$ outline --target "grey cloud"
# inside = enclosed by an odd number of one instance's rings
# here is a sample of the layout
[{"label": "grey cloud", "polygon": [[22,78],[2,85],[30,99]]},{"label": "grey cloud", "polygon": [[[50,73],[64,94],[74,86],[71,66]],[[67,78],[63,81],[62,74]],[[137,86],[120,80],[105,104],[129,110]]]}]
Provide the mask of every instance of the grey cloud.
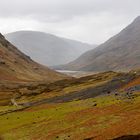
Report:
[{"label": "grey cloud", "polygon": [[36,30],[43,31],[61,36],[86,42],[97,43],[101,43],[105,41],[110,37],[117,33],[125,27],[140,14],[140,10],[139,6],[140,4],[140,0],[0,0],[0,32],[5,33],[20,30]]},{"label": "grey cloud", "polygon": [[140,1],[138,0],[90,0],[4,0],[0,0],[0,16],[3,17],[7,17],[11,16],[18,17],[25,17],[25,16],[39,20],[51,22],[52,21],[59,21],[73,18],[79,16],[91,14],[96,15],[101,14],[106,12],[107,13],[111,12],[111,13],[123,15],[138,15],[139,13],[139,9]]}]

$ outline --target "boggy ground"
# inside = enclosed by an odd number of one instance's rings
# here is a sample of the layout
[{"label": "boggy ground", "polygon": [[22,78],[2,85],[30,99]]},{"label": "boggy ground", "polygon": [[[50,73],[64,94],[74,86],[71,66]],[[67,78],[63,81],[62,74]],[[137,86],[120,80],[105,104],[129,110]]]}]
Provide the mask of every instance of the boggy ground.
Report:
[{"label": "boggy ground", "polygon": [[[49,88],[49,91],[45,89],[42,94],[23,96],[16,101],[19,103],[35,103],[30,106],[19,111],[9,113],[0,116],[0,138],[6,140],[84,140],[88,139],[99,140],[112,140],[123,136],[134,135],[140,135],[140,90],[135,90],[131,96],[127,96],[126,89],[136,85],[134,83],[139,76],[133,75],[124,74],[120,74],[112,72],[107,72],[109,73],[104,73],[90,77],[83,78],[79,80],[71,82],[70,81],[65,83],[61,81],[61,82],[56,84],[56,89],[52,84],[52,88]],[[17,110],[23,107],[23,106],[16,107],[12,106],[0,106],[0,112],[11,110]],[[71,94],[76,95],[78,94],[78,98],[71,98],[67,101],[61,99],[65,99],[62,97],[69,97]],[[94,96],[98,88],[102,89],[98,91],[100,96]],[[58,97],[60,98],[56,102],[51,99]],[[44,101],[44,98],[48,99],[53,101],[49,102]],[[115,94],[114,90],[118,89],[119,93]],[[87,89],[92,89],[93,94],[91,94],[91,90],[90,91]],[[82,94],[81,93],[82,90],[87,91]],[[82,96],[86,94],[89,96]],[[137,81],[137,85],[139,85]]]}]

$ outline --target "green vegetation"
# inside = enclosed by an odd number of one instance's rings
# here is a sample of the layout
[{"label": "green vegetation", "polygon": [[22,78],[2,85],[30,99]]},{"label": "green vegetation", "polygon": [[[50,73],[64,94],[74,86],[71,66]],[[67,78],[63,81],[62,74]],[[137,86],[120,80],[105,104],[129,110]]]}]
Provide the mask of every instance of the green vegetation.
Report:
[{"label": "green vegetation", "polygon": [[[129,75],[111,72],[104,73],[98,74],[91,76],[83,77],[78,79],[64,80],[50,84],[36,83],[28,85],[18,85],[16,91],[23,91],[24,94],[15,99],[18,104],[25,103],[30,103],[37,102],[41,103],[32,105],[27,108],[21,105],[22,106],[15,107],[11,105],[0,106],[0,138],[7,140],[14,140],[18,139],[25,140],[37,139],[48,140],[62,140],[66,139],[78,140],[82,140],[85,138],[93,137],[97,137],[97,140],[102,139],[110,139],[127,134],[137,134],[140,132],[140,128],[138,124],[140,123],[139,117],[140,97],[140,92],[138,91],[134,92],[132,98],[128,98],[123,88],[127,83],[122,83],[123,78],[129,81],[133,75]],[[119,88],[120,94],[116,96],[114,92],[114,88],[119,87],[119,85],[123,85]],[[42,102],[41,101],[45,99],[54,99],[52,102]],[[71,95],[75,96],[68,101],[63,100]],[[60,97],[60,102],[54,102],[55,98]],[[93,98],[92,95],[93,94],[101,95]],[[82,91],[84,90],[88,90],[83,94]],[[82,98],[83,95],[88,97],[88,98]],[[3,112],[8,113],[3,115],[2,116]],[[25,91],[29,91],[26,95]],[[107,94],[100,94],[104,92]],[[78,99],[80,97],[83,99]],[[4,99],[6,99],[4,95]],[[125,127],[125,129],[121,128]]]},{"label": "green vegetation", "polygon": [[[125,109],[129,113],[137,111],[136,109],[137,105],[140,105],[140,98],[138,97],[136,98],[134,103],[130,105],[130,104],[123,102],[125,101],[118,100],[113,94],[108,96],[102,96],[85,100],[75,101],[70,102],[66,103],[52,104],[44,104],[39,106],[35,106],[25,110],[8,114],[0,117],[0,123],[2,127],[0,127],[0,133],[3,138],[7,140],[11,140],[20,139],[27,140],[40,138],[45,139],[64,139],[69,136],[73,139],[77,136],[80,138],[86,137],[90,131],[103,131],[108,128],[112,126],[113,124],[117,124],[121,122],[124,118],[127,119],[127,117],[121,114],[124,113],[125,115]],[[2,110],[8,109],[8,105],[7,107],[1,107],[1,111]],[[79,132],[83,133],[79,137]],[[113,108],[117,106],[114,110]]]}]

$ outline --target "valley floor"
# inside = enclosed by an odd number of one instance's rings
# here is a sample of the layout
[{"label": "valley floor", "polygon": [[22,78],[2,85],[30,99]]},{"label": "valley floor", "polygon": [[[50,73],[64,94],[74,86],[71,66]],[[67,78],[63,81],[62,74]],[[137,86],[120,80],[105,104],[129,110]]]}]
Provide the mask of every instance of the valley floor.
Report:
[{"label": "valley floor", "polygon": [[[135,140],[139,140],[140,128],[140,97],[139,82],[137,83],[138,87],[130,96],[122,87],[118,92],[114,91],[114,87],[110,86],[110,78],[112,84],[118,85],[116,78],[118,74],[110,72],[102,74],[102,81],[98,74],[98,76],[94,76],[91,78],[87,78],[81,79],[82,82],[75,85],[71,84],[71,85],[67,87],[63,87],[63,90],[58,90],[53,90],[46,94],[40,94],[34,97],[22,98],[17,101],[18,103],[23,102],[30,103],[30,105],[25,107],[21,106],[16,107],[12,106],[0,106],[0,139],[5,140],[114,140],[117,138],[120,140],[122,136],[131,137]],[[97,87],[99,87],[103,90],[105,84],[107,88],[108,87],[113,90],[104,94],[100,94],[100,96],[91,96],[91,90],[87,90],[92,88],[92,92],[98,91]],[[52,102],[41,102],[41,99],[48,98],[54,98],[59,97],[59,100]],[[69,98],[71,94],[78,94],[80,98]],[[82,89],[86,89],[87,97],[83,96],[80,91],[84,90]],[[63,96],[68,97],[68,101],[63,100]],[[136,81],[126,85],[133,86]],[[11,112],[6,112],[9,110],[14,110]],[[130,87],[123,86],[125,89]]]}]

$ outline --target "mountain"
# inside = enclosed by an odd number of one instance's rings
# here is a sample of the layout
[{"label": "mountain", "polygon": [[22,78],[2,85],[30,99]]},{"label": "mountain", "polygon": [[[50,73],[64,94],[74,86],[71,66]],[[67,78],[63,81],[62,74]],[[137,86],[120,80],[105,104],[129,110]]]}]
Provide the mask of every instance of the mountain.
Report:
[{"label": "mountain", "polygon": [[103,44],[102,44],[98,47],[92,50],[85,53],[79,57],[79,58],[72,62],[66,65],[57,67],[56,69],[74,70],[89,71],[97,71],[120,70],[125,71],[130,70],[134,68],[139,68],[140,66],[140,16],[134,20],[132,24],[131,24],[123,30],[118,34],[111,38]]},{"label": "mountain", "polygon": [[0,34],[0,82],[7,81],[15,82],[16,81],[40,81],[44,80],[49,82],[59,80],[66,78],[66,76],[53,71],[46,67],[39,64],[35,62],[27,56],[21,52],[14,46],[9,42],[6,40],[4,36]]},{"label": "mountain", "polygon": [[23,52],[28,55],[34,60],[42,64],[49,66],[65,64],[74,60],[87,51],[94,48],[97,45],[91,45],[68,39],[62,38],[49,34],[41,32],[33,31],[19,31],[11,33],[5,35],[5,36],[10,42],[16,46]]}]

